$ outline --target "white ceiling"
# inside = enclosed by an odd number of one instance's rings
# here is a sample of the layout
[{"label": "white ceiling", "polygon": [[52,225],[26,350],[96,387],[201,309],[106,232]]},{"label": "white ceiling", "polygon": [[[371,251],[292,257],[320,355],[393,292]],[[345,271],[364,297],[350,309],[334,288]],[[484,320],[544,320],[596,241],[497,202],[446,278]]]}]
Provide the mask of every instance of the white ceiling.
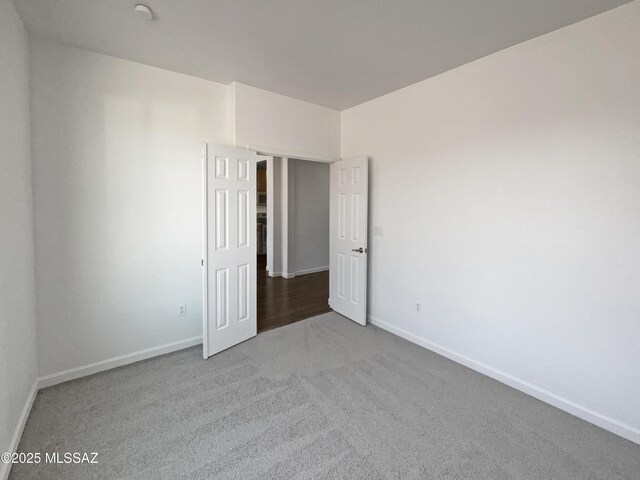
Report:
[{"label": "white ceiling", "polygon": [[63,43],[130,60],[225,83],[236,81],[341,110],[443,72],[481,57],[623,4],[629,0],[146,0],[140,0],[154,9],[156,20],[149,22],[133,13],[134,0],[14,0],[29,32]]}]

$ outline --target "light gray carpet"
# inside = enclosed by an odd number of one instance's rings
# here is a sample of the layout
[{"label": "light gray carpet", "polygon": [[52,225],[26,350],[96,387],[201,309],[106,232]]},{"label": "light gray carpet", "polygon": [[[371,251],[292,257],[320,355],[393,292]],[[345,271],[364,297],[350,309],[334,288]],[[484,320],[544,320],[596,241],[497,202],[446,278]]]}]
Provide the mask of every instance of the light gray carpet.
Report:
[{"label": "light gray carpet", "polygon": [[204,362],[200,348],[189,349],[46,389],[39,392],[20,445],[21,452],[99,452],[99,465],[14,465],[11,480],[39,478],[70,479],[402,479],[640,479],[640,447],[477,373],[372,326],[364,328],[332,313],[264,333]]}]

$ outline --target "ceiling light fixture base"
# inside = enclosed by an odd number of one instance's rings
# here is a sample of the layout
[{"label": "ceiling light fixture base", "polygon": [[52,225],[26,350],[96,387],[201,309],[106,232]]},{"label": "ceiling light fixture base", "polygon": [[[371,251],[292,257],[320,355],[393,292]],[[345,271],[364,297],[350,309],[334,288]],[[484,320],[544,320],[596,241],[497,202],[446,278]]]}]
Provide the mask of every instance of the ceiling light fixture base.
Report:
[{"label": "ceiling light fixture base", "polygon": [[154,17],[153,11],[147,6],[142,4],[137,4],[134,9],[135,12],[142,15],[143,16],[148,20],[152,20]]}]

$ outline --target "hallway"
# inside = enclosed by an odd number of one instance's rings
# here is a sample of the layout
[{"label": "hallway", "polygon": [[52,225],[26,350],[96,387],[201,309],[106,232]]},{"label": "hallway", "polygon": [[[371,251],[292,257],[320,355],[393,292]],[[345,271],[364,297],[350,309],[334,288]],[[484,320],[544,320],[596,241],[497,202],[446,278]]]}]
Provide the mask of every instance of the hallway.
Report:
[{"label": "hallway", "polygon": [[286,325],[327,312],[331,311],[328,304],[329,292],[329,271],[304,275],[291,279],[285,279],[281,277],[269,278],[266,268],[266,255],[258,255],[257,272],[257,331],[261,332]]}]

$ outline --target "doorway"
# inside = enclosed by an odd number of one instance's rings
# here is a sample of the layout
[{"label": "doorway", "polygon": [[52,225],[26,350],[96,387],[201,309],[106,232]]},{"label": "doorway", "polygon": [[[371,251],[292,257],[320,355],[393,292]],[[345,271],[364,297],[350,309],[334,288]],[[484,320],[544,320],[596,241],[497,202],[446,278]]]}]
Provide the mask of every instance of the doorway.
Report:
[{"label": "doorway", "polygon": [[[285,325],[331,309],[362,325],[366,325],[367,273],[368,161],[366,157],[334,161],[329,168],[328,188],[305,167],[325,163],[278,157],[267,157],[267,237],[265,269],[258,276],[257,213],[257,163],[260,156],[253,150],[204,143],[202,151],[202,216],[203,355],[205,359],[255,336],[258,330],[258,278],[278,280],[287,294],[271,303],[276,313],[291,312],[285,317],[277,317],[262,329]],[[313,191],[329,196],[329,230],[314,231],[320,227],[327,228],[318,206],[326,213],[326,200],[315,199]],[[307,262],[328,247],[317,241],[328,243],[329,257],[318,266],[310,266]],[[266,282],[262,301],[270,301]],[[322,276],[309,276],[328,272],[329,281],[325,282]],[[270,182],[280,182],[280,188],[272,187]],[[324,293],[329,282],[329,294]]]},{"label": "doorway", "polygon": [[261,332],[286,325],[330,311],[329,303],[329,183],[330,171],[329,164],[290,158],[259,156],[256,167],[257,185],[256,211],[257,217],[257,331]]}]

